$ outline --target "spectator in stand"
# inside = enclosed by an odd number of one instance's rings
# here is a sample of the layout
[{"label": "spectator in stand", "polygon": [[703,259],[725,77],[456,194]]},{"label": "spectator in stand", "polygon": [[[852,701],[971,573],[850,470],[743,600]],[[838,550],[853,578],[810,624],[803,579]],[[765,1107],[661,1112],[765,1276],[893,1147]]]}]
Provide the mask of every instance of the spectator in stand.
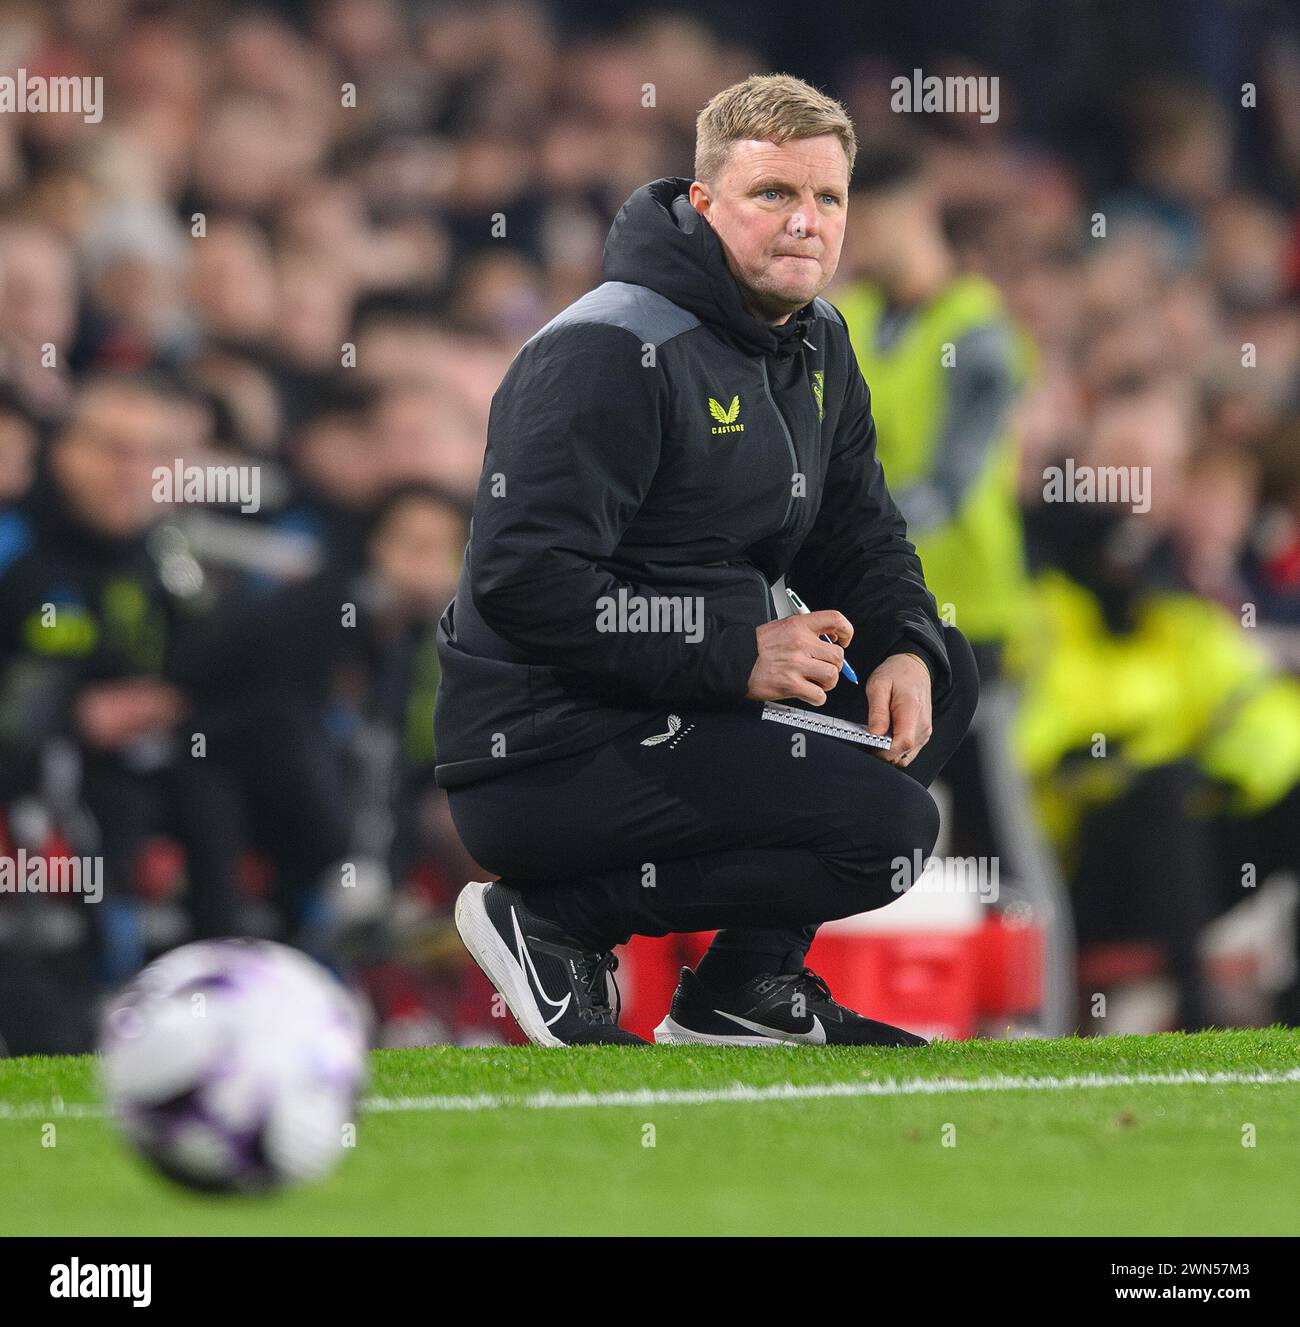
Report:
[{"label": "spectator in stand", "polygon": [[127,977],[144,959],[144,942],[134,898],[134,863],[149,836],[166,831],[180,840],[188,859],[187,903],[195,935],[214,936],[239,932],[235,908],[238,832],[237,791],[228,769],[192,742],[219,724],[220,655],[209,648],[213,627],[199,576],[182,550],[149,538],[169,513],[153,496],[153,469],[173,464],[187,400],[161,380],[105,377],[88,383],[78,395],[70,418],[52,439],[45,474],[30,498],[3,516],[5,560],[0,572],[0,690],[7,797],[37,789],[41,753],[53,738],[69,738],[81,757],[80,797],[94,830],[74,851],[104,857],[105,898],[93,911],[101,978],[111,982]]},{"label": "spectator in stand", "polygon": [[1252,542],[1244,557],[1244,573],[1262,620],[1300,628],[1300,421],[1292,417],[1260,440],[1258,451],[1261,458],[1266,501]]},{"label": "spectator in stand", "polygon": [[40,430],[36,419],[13,390],[0,384],[0,513],[6,510],[26,496],[34,482]]},{"label": "spectator in stand", "polygon": [[358,921],[360,893],[343,895],[323,872],[342,860],[369,864],[368,882],[384,881],[368,893],[372,910],[364,919],[382,928],[393,881],[400,883],[423,858],[469,864],[452,831],[444,795],[433,783],[432,705],[439,675],[434,636],[437,619],[453,595],[468,530],[468,504],[460,496],[426,483],[409,482],[386,491],[370,515],[360,564],[346,572],[331,568],[269,597],[259,618],[268,702],[259,730],[266,754],[256,802],[275,831],[271,849],[287,859],[280,874],[324,883],[319,924],[335,928]]},{"label": "spectator in stand", "polygon": [[[676,173],[689,158],[695,108],[748,73],[789,65],[847,99],[868,157],[899,152],[921,158],[960,271],[986,279],[1033,346],[1012,428],[1021,452],[1016,494],[1029,515],[1038,567],[1070,557],[1077,508],[1043,505],[1044,468],[1107,442],[1109,463],[1129,465],[1163,439],[1152,513],[1132,523],[1140,542],[1164,546],[1163,576],[1203,597],[1255,604],[1270,647],[1300,625],[1300,132],[1297,21],[1284,7],[1254,6],[1250,21],[1218,24],[1214,66],[1139,14],[1090,10],[1085,42],[1070,6],[1045,11],[1035,29],[1058,54],[1047,74],[1036,42],[1001,48],[1001,67],[977,68],[972,50],[935,51],[935,69],[999,75],[1000,117],[894,114],[889,79],[914,68],[911,32],[883,9],[861,42],[845,47],[813,25],[775,45],[777,28],[758,17],[739,31],[706,2],[691,14],[644,9],[632,19],[528,0],[426,6],[393,0],[199,6],[51,1],[6,10],[0,29],[11,65],[57,73],[103,72],[108,115],[95,125],[74,114],[0,115],[0,561],[17,532],[46,524],[64,416],[93,373],[122,366],[161,366],[194,389],[173,411],[177,435],[212,430],[222,456],[262,466],[264,506],[255,514],[221,513],[222,539],[204,545],[190,511],[179,513],[202,577],[208,655],[185,680],[162,676],[193,708],[208,690],[222,695],[225,748],[258,836],[296,894],[347,840],[323,793],[304,797],[301,825],[268,814],[290,780],[262,725],[272,708],[256,624],[264,595],[299,588],[309,562],[269,554],[280,531],[297,531],[338,579],[303,639],[328,628],[368,565],[367,518],[383,492],[407,480],[467,491],[478,471],[493,394],[521,344],[600,277],[603,239],[620,204],[642,181]],[[1152,845],[1183,822],[1152,810],[1132,828],[1136,843]],[[464,873],[445,843],[427,837],[420,871]],[[30,749],[44,731],[30,714],[8,733]],[[963,475],[941,465],[934,485],[958,492]],[[1242,78],[1258,80],[1258,105],[1241,105]],[[867,377],[884,416],[890,388]],[[363,693],[384,670],[358,671]]]},{"label": "spectator in stand", "polygon": [[392,387],[382,393],[376,401],[373,425],[373,438],[382,474],[390,484],[420,479],[441,485],[469,500],[476,489],[483,458],[484,440],[462,398],[444,387],[431,388],[409,385]]},{"label": "spectator in stand", "polygon": [[62,236],[29,222],[11,221],[0,226],[0,367],[5,379],[31,410],[44,417],[65,409],[70,396],[69,358],[80,305],[74,254]]}]

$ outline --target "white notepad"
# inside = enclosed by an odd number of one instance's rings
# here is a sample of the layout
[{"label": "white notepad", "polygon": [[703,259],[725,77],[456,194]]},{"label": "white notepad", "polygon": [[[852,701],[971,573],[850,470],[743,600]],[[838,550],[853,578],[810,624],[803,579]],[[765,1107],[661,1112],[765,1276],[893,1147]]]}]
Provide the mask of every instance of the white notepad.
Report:
[{"label": "white notepad", "polygon": [[761,718],[880,749],[890,749],[891,737],[870,733],[866,726],[850,721],[774,702],[764,702]]}]

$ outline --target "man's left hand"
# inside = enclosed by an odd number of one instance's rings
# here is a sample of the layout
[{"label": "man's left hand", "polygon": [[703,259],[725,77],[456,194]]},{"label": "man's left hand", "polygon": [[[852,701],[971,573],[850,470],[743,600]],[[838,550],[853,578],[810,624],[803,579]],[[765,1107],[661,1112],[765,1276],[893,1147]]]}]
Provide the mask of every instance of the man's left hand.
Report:
[{"label": "man's left hand", "polygon": [[867,679],[868,730],[882,736],[889,730],[892,720],[892,744],[889,750],[871,748],[875,755],[900,768],[909,765],[931,736],[932,708],[931,679],[929,669],[919,657],[911,654],[895,654],[886,658]]}]

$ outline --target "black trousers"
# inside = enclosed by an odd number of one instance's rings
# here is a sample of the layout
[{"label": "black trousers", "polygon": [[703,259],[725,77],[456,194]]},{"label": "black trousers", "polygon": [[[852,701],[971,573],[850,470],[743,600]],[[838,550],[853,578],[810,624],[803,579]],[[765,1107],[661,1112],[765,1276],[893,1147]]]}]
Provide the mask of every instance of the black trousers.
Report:
[{"label": "black trousers", "polygon": [[89,909],[91,952],[100,983],[113,985],[131,976],[146,959],[144,931],[134,905],[133,868],[138,852],[151,835],[164,832],[178,837],[187,858],[187,886],[184,901],[196,939],[240,934],[237,870],[241,846],[238,785],[213,757],[195,758],[183,750],[170,765],[149,773],[134,772],[109,757],[89,755],[83,769],[81,799],[98,824],[105,877],[104,906]]},{"label": "black trousers", "polygon": [[[1177,1026],[1188,1031],[1212,1025],[1213,1012],[1198,948],[1203,932],[1213,920],[1239,903],[1276,871],[1300,872],[1300,784],[1272,807],[1256,815],[1206,814],[1197,808],[1207,786],[1206,776],[1192,761],[1181,760],[1143,772],[1123,795],[1087,815],[1079,835],[1079,856],[1071,881],[1079,946],[1083,948],[1119,940],[1152,940],[1164,950],[1168,973],[1178,989]],[[1281,994],[1275,1014],[1283,1023],[1300,1026],[1300,980],[1297,976]],[[1245,865],[1254,866],[1251,885],[1243,884]]]},{"label": "black trousers", "polygon": [[[935,700],[931,739],[905,770],[890,766],[863,746],[759,719],[759,705],[728,712],[675,710],[682,723],[672,738],[646,745],[646,739],[668,731],[670,711],[600,747],[450,791],[450,811],[467,850],[484,868],[506,878],[576,936],[600,949],[624,942],[631,936],[720,929],[715,945],[771,954],[788,967],[805,953],[819,923],[884,906],[899,896],[897,859],[930,854],[939,832],[939,813],[927,789],[960,743],[976,709],[979,679],[970,645],[956,629],[947,627],[953,683]],[[866,722],[865,690],[840,680],[822,711]]]}]

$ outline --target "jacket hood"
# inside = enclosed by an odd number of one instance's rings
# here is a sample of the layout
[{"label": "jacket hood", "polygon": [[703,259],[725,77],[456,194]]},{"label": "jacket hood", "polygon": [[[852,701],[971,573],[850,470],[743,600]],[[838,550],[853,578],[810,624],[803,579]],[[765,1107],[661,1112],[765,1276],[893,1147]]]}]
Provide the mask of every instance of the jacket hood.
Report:
[{"label": "jacket hood", "polygon": [[780,327],[772,328],[749,313],[742,302],[740,289],[727,264],[722,245],[710,224],[689,203],[690,178],[665,177],[637,189],[619,210],[603,248],[603,279],[647,286],[689,312],[742,352],[784,359],[796,353],[811,321],[811,302]]}]

